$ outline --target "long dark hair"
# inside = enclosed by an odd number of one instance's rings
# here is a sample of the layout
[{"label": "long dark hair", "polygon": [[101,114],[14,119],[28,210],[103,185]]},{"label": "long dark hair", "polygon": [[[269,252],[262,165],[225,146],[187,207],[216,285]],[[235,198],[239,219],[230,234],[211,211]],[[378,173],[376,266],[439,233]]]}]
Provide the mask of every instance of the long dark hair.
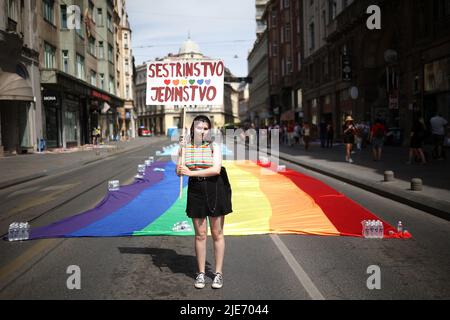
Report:
[{"label": "long dark hair", "polygon": [[195,117],[192,123],[190,130],[190,135],[191,141],[190,141],[193,145],[194,141],[194,128],[195,122],[199,121],[207,123],[209,128],[209,134],[205,137],[208,139],[205,139],[206,141],[211,142],[211,135],[212,125],[210,119],[206,116],[202,115],[198,115],[200,116]]}]

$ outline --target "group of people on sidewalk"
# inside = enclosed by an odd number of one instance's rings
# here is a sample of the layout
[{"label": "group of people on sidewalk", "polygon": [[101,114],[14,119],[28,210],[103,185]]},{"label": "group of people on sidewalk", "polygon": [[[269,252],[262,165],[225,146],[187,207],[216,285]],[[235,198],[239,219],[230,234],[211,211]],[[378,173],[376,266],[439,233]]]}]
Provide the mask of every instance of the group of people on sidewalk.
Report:
[{"label": "group of people on sidewalk", "polygon": [[[374,161],[381,161],[382,152],[387,134],[387,128],[381,119],[377,119],[370,129],[365,125],[355,125],[352,117],[348,116],[343,127],[345,150],[346,151],[345,160],[350,163],[354,162],[351,156],[354,144],[358,145],[356,149],[361,150],[361,146],[365,141],[368,131],[368,143],[372,144],[373,158]],[[414,162],[419,162],[422,164],[427,164],[427,158],[423,149],[424,142],[427,137],[428,129],[423,118],[415,119],[411,129],[409,155],[407,164],[411,164]],[[432,158],[439,160],[444,160],[445,156],[444,143],[446,138],[448,122],[441,114],[437,113],[430,121],[431,136],[433,144]]]},{"label": "group of people on sidewalk", "polygon": [[[355,163],[351,156],[355,151],[359,151],[371,144],[373,161],[381,161],[382,157],[383,148],[390,133],[384,122],[381,118],[377,118],[371,126],[368,122],[356,122],[351,116],[347,116],[342,127],[343,138],[343,142],[345,146],[345,161],[349,163]],[[448,121],[443,118],[441,114],[436,113],[429,123],[428,128],[423,118],[416,118],[412,126],[409,138],[409,151],[407,164],[418,162],[422,164],[426,164],[430,158],[423,148],[425,141],[433,141],[432,158],[439,160],[445,159],[445,151],[444,147],[446,138],[448,129]],[[302,142],[306,151],[310,150],[311,141],[316,132],[316,127],[307,122],[301,123],[291,121],[286,124],[280,125],[276,124],[268,127],[269,135],[272,129],[279,129],[280,144],[292,147],[296,145],[300,145]],[[334,133],[335,131],[331,122],[322,121],[317,128],[321,148],[332,148],[334,143]]]},{"label": "group of people on sidewalk", "polygon": [[[302,142],[305,150],[308,151],[310,148],[310,144],[316,128],[308,122],[299,123],[299,122],[290,121],[287,125],[280,125],[276,124],[268,127],[269,135],[270,137],[270,131],[274,129],[279,130],[280,143],[292,147],[295,145],[300,145]],[[320,129],[321,144],[323,148],[332,148],[334,139],[334,129],[331,122],[325,123],[324,121]],[[323,124],[323,130],[321,129]]]}]

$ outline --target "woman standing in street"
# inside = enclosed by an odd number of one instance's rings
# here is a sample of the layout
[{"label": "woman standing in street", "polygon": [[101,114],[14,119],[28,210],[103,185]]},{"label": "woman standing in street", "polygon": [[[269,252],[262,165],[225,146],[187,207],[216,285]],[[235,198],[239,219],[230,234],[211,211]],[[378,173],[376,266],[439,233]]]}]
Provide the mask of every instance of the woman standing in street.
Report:
[{"label": "woman standing in street", "polygon": [[343,128],[344,138],[344,142],[346,150],[346,162],[353,163],[353,161],[351,157],[351,153],[353,146],[355,142],[356,127],[354,125],[353,118],[350,116],[348,116],[345,121]]},{"label": "woman standing in street", "polygon": [[[194,119],[190,130],[190,141],[187,141],[185,162],[177,166],[177,175],[189,176],[186,214],[192,219],[195,231],[195,249],[198,266],[198,272],[194,284],[197,289],[205,288],[206,243],[207,237],[207,217],[209,220],[210,228],[214,244],[215,266],[215,273],[212,288],[217,289],[223,287],[223,265],[225,246],[225,241],[223,232],[225,215],[232,213],[231,194],[231,187],[225,169],[222,165],[222,157],[221,146],[211,140],[211,123],[208,117],[200,115]],[[182,144],[186,143],[183,138]]]}]

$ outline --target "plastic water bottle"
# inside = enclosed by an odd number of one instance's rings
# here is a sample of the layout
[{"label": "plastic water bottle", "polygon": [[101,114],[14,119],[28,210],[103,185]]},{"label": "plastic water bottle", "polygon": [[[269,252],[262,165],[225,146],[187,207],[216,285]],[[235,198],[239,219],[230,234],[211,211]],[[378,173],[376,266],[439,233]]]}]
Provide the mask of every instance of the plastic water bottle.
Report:
[{"label": "plastic water bottle", "polygon": [[368,238],[371,239],[373,238],[373,233],[374,229],[373,222],[372,220],[369,220],[368,225]]},{"label": "plastic water bottle", "polygon": [[12,237],[13,241],[17,241],[19,236],[19,223],[17,222],[15,222],[13,228],[13,235]]},{"label": "plastic water bottle", "polygon": [[362,233],[363,237],[367,239],[368,237],[368,222],[367,220],[363,220],[362,223]]},{"label": "plastic water bottle", "polygon": [[398,233],[402,233],[403,231],[403,225],[401,221],[399,221],[397,225],[397,231]]},{"label": "plastic water bottle", "polygon": [[374,238],[377,239],[379,238],[379,222],[377,219],[374,223]]},{"label": "plastic water bottle", "polygon": [[22,222],[21,222],[18,224],[17,239],[19,241],[23,240],[23,232],[24,226]]},{"label": "plastic water bottle", "polygon": [[379,228],[380,234],[379,238],[382,239],[384,238],[384,226],[382,221],[379,221]]},{"label": "plastic water bottle", "polygon": [[11,241],[15,241],[14,239],[16,228],[17,223],[15,222],[14,222],[10,224],[8,231],[8,240]]}]

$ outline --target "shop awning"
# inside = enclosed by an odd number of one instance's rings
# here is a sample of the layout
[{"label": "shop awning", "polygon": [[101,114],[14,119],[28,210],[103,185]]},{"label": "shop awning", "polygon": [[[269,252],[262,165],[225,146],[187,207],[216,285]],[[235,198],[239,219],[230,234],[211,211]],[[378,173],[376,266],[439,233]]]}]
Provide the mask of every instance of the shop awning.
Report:
[{"label": "shop awning", "polygon": [[27,80],[14,73],[4,72],[0,72],[0,100],[30,101],[34,101],[33,93],[31,85]]}]

